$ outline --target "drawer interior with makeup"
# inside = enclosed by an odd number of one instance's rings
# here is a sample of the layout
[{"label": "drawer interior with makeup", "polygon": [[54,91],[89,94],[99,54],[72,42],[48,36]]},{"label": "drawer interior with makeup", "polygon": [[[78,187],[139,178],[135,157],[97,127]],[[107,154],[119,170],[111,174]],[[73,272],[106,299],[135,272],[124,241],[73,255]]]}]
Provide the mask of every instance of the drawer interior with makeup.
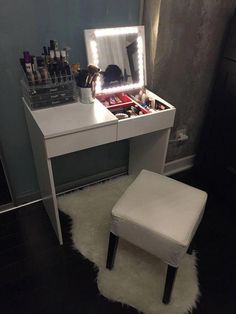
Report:
[{"label": "drawer interior with makeup", "polygon": [[116,116],[118,121],[117,140],[133,137],[171,127],[173,126],[175,113],[175,108],[170,104],[146,88],[146,64],[145,47],[144,26],[135,26],[133,27],[125,27],[102,29],[97,29],[85,30],[85,37],[88,61],[89,64],[93,64],[101,69],[99,75],[96,80],[95,89],[96,98],[111,112]]}]

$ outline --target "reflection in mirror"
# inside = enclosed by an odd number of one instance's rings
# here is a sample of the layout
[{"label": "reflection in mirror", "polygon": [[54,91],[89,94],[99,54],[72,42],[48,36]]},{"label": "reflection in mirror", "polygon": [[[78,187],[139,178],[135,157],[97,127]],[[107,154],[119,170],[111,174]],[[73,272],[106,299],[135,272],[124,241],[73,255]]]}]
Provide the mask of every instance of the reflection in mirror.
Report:
[{"label": "reflection in mirror", "polygon": [[101,74],[96,83],[96,93],[105,93],[114,92],[133,89],[142,87],[144,84],[144,79],[145,75],[144,70],[144,54],[143,50],[144,34],[143,27],[128,27],[108,29],[88,30],[85,31],[85,35],[88,58],[88,62],[96,65],[101,68]]},{"label": "reflection in mirror", "polygon": [[[104,82],[104,87],[108,87],[109,83],[112,84],[112,79],[117,79],[117,81],[126,83],[138,82],[138,76],[134,74],[131,76],[131,67],[133,71],[133,66],[130,66],[130,61],[132,61],[131,51],[130,47],[134,47],[132,52],[137,54],[137,34],[131,34],[129,35],[124,35],[111,37],[103,37],[97,38],[97,45],[98,55],[102,57],[98,58],[100,62],[99,65],[102,70],[104,74],[103,76]],[[139,60],[136,58],[135,63]],[[136,68],[137,70],[137,63]]]}]

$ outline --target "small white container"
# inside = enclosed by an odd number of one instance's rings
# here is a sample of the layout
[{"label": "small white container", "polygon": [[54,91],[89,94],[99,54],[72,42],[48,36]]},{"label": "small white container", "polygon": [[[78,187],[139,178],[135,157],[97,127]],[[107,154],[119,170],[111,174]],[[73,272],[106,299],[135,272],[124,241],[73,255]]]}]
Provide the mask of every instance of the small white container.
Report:
[{"label": "small white container", "polygon": [[87,104],[93,103],[95,98],[94,98],[92,90],[89,86],[88,88],[79,87],[79,97],[81,102]]}]

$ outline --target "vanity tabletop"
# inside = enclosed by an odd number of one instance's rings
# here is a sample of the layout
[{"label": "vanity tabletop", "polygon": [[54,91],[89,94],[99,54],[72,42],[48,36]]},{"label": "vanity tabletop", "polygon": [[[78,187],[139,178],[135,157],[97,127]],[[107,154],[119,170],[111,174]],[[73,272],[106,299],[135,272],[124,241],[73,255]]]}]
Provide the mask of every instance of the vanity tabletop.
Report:
[{"label": "vanity tabletop", "polygon": [[73,133],[108,125],[117,123],[118,119],[97,100],[92,104],[84,104],[78,101],[74,103],[53,107],[42,109],[35,110],[31,110],[24,99],[23,100],[24,102],[42,133],[45,139],[54,137],[66,134]]}]

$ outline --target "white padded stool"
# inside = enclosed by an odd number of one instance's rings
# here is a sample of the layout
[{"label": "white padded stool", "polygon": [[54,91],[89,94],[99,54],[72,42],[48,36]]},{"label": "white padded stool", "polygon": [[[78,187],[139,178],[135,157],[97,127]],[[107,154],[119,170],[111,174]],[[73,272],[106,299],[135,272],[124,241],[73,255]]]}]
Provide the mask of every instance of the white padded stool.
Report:
[{"label": "white padded stool", "polygon": [[119,238],[120,237],[156,256],[169,265],[168,266],[164,293],[162,302],[166,304],[169,303],[172,289],[177,269],[181,260],[186,252],[190,247],[191,242],[202,218],[207,198],[206,192],[200,190],[162,175],[145,170],[143,170],[128,188],[115,205],[112,210],[112,218],[106,267],[109,269],[113,268],[116,250]]}]

